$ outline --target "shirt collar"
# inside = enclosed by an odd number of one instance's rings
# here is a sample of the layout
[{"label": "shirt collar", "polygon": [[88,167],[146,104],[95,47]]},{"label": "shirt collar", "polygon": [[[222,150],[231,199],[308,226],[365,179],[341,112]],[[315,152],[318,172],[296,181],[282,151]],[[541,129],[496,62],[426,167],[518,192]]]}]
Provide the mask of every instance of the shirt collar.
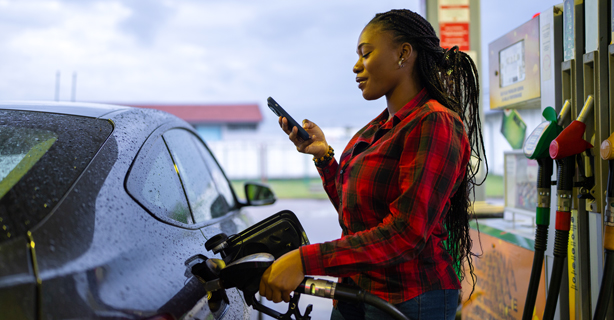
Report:
[{"label": "shirt collar", "polygon": [[427,95],[427,91],[426,88],[422,88],[422,90],[411,100],[404,106],[394,114],[392,118],[388,122],[389,111],[386,109],[375,119],[374,124],[379,124],[385,129],[391,129],[395,125],[406,118],[411,112],[415,107],[420,106],[424,102]]}]

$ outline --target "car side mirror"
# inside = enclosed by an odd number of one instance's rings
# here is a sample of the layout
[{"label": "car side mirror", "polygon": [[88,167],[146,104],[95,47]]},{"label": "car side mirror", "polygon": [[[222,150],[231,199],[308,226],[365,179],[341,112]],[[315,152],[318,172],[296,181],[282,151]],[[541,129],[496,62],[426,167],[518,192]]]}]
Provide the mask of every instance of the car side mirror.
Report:
[{"label": "car side mirror", "polygon": [[248,205],[258,206],[265,205],[269,205],[275,203],[276,199],[275,195],[269,187],[265,185],[257,183],[251,182],[247,182],[244,187],[245,189],[245,193]]}]

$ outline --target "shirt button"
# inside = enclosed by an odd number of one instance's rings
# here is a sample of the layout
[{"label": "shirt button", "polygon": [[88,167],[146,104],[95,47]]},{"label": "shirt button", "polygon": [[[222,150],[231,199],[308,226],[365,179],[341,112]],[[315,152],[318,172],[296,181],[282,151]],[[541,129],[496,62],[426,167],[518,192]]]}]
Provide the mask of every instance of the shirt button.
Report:
[{"label": "shirt button", "polygon": [[344,173],[344,169],[341,169],[340,172],[340,174],[343,174]]}]

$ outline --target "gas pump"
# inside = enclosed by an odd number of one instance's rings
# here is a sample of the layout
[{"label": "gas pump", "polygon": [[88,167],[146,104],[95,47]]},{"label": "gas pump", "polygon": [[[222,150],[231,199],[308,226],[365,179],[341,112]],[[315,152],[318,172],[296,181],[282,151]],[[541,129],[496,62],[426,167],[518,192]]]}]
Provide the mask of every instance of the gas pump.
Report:
[{"label": "gas pump", "polygon": [[607,313],[612,291],[614,290],[614,149],[614,133],[610,137],[602,142],[600,150],[601,158],[608,161],[609,169],[607,186],[606,201],[604,212],[604,231],[603,246],[605,250],[605,263],[601,285],[593,319],[596,320],[601,320],[605,319]]},{"label": "gas pump", "polygon": [[593,97],[589,96],[586,101],[582,110],[576,121],[574,121],[560,133],[558,137],[551,142],[549,150],[551,158],[557,161],[558,169],[557,198],[558,205],[556,213],[554,255],[554,261],[543,319],[553,319],[557,303],[564,266],[567,256],[568,243],[571,224],[572,194],[574,185],[573,178],[575,171],[575,156],[580,154],[590,148],[593,148],[591,144],[582,138],[586,128],[585,122],[593,106]]},{"label": "gas pump", "polygon": [[542,122],[528,137],[523,147],[523,152],[527,158],[536,160],[538,163],[538,173],[537,184],[538,198],[536,212],[536,219],[535,248],[530,280],[523,313],[523,319],[528,320],[532,319],[540,280],[542,267],[544,259],[544,254],[547,248],[548,230],[550,219],[551,179],[553,168],[553,161],[549,154],[549,147],[552,141],[561,133],[563,120],[569,111],[570,107],[570,102],[566,101],[557,119],[555,110],[551,107],[547,107],[542,113],[546,121]]}]

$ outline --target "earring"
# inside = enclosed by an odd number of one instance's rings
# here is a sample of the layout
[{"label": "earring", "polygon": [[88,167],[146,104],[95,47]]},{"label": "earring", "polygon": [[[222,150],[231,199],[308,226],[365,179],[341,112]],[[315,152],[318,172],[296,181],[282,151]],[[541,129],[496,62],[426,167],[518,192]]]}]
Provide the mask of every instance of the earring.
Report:
[{"label": "earring", "polygon": [[404,67],[404,66],[403,62],[404,58],[401,58],[401,60],[399,60],[398,64],[400,68]]}]

